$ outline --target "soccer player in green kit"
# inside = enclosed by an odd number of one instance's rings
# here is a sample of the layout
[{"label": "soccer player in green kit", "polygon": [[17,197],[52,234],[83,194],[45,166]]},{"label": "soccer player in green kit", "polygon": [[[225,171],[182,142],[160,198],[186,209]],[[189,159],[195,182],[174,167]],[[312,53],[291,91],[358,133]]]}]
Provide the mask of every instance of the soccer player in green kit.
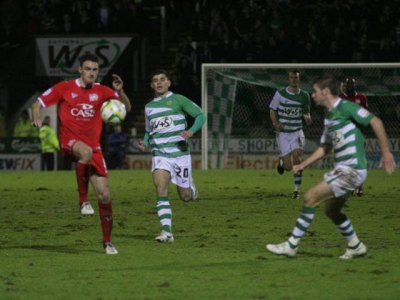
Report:
[{"label": "soccer player in green kit", "polygon": [[316,207],[325,201],[325,213],[333,222],[339,231],[347,241],[347,249],[340,259],[350,259],[367,254],[367,247],[360,241],[350,220],[341,210],[352,192],[365,182],[367,175],[367,164],[364,146],[364,137],[358,126],[371,126],[378,140],[382,156],[380,164],[389,175],[394,171],[396,165],[388,146],[387,136],[381,120],[364,108],[354,103],[339,98],[339,82],[331,76],[325,75],[314,82],[312,96],[316,104],[327,108],[327,114],[324,121],[324,129],[321,139],[321,144],[311,156],[299,164],[293,166],[293,172],[299,172],[327,154],[334,153],[334,168],[324,175],[324,180],[309,189],[304,196],[303,207],[289,239],[281,244],[266,244],[267,250],[277,255],[295,256],[301,239],[311,224],[316,212]]},{"label": "soccer player in green kit", "polygon": [[[289,85],[277,91],[276,92],[270,104],[270,115],[271,121],[276,133],[276,139],[280,154],[280,158],[277,168],[278,174],[283,174],[285,170],[288,171],[292,170],[292,166],[300,163],[302,160],[303,149],[305,145],[305,138],[303,130],[303,118],[308,127],[312,122],[310,111],[310,97],[308,93],[300,88],[300,72],[295,69],[288,71],[288,75]],[[302,172],[294,173],[294,184],[293,199],[300,199],[300,191],[302,183]]]},{"label": "soccer player in green kit", "polygon": [[[160,235],[154,239],[159,242],[174,242],[174,237],[172,231],[172,211],[169,196],[168,198],[169,183],[171,182],[177,185],[178,194],[181,200],[186,201],[196,200],[198,194],[192,176],[192,162],[187,140],[200,130],[206,119],[204,114],[200,107],[183,95],[176,94],[170,91],[171,82],[169,73],[164,70],[157,70],[152,73],[150,85],[154,92],[155,98],[145,105],[146,133],[143,142],[139,143],[139,149],[143,151],[150,147],[152,155],[152,170],[153,182],[156,188],[157,198],[157,211],[162,228]],[[189,128],[187,128],[186,114],[194,118],[194,124]]]}]

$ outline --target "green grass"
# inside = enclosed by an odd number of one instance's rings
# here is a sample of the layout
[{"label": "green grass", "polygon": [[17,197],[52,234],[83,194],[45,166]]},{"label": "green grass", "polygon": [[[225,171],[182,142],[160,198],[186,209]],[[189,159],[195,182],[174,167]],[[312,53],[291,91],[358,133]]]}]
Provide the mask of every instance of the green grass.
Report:
[{"label": "green grass", "polygon": [[[111,171],[110,185],[114,203],[114,242],[120,253],[116,256],[108,256],[103,253],[100,228],[98,217],[84,218],[79,215],[75,178],[74,172],[41,172],[1,173],[0,178],[0,299],[400,299],[400,253],[399,248],[400,219],[399,214],[400,172],[388,176],[382,171],[370,171],[365,188],[366,195],[361,198],[352,198],[345,209],[360,237],[369,248],[367,257],[350,261],[341,261],[337,257],[343,253],[346,243],[334,226],[323,214],[322,209],[318,210],[315,220],[303,241],[295,258],[278,257],[266,252],[264,244],[281,242],[288,236],[300,211],[301,201],[290,200],[292,185],[292,174],[280,176],[271,170],[195,171],[195,178],[200,191],[200,202],[184,203],[178,200],[175,187],[171,184],[171,194],[176,242],[172,244],[158,244],[153,240],[160,230],[155,208],[154,189],[149,171]],[[322,179],[323,170],[307,170],[304,174],[304,190]]]}]

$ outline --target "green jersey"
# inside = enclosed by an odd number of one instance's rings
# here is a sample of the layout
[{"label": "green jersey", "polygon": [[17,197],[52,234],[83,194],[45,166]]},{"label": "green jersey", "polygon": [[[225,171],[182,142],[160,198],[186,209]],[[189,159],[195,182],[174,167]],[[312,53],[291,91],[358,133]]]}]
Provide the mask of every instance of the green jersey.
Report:
[{"label": "green jersey", "polygon": [[342,99],[339,99],[331,110],[327,114],[324,121],[324,130],[321,139],[321,144],[329,144],[333,146],[333,150],[335,166],[342,165],[350,166],[356,169],[367,169],[367,164],[364,145],[364,137],[357,125],[368,126],[370,121],[374,116],[372,113],[356,104]]},{"label": "green jersey", "polygon": [[277,111],[277,121],[282,124],[285,128],[280,132],[293,132],[301,130],[303,128],[303,124],[302,119],[304,114],[310,113],[310,98],[309,94],[305,91],[300,89],[298,93],[295,94],[288,91],[288,88],[284,88],[276,92],[270,104],[270,109]]},{"label": "green jersey", "polygon": [[190,153],[185,140],[180,134],[187,129],[186,113],[196,119],[190,130],[194,133],[201,128],[205,121],[204,113],[199,106],[187,98],[181,95],[170,92],[164,97],[160,97],[152,99],[145,107],[146,128],[147,142],[145,137],[145,144],[150,145],[153,156],[174,157],[179,157]]}]

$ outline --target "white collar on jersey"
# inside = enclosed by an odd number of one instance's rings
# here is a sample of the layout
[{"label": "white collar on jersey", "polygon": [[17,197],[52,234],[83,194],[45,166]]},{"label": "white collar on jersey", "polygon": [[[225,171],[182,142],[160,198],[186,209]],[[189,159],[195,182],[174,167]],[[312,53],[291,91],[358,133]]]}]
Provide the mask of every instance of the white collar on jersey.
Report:
[{"label": "white collar on jersey", "polygon": [[338,106],[342,99],[341,98],[337,98],[333,106],[333,108]]},{"label": "white collar on jersey", "polygon": [[[78,87],[80,87],[85,88],[81,86],[80,82],[80,78],[76,78],[78,79],[75,79],[75,82]],[[94,82],[92,86],[95,85],[99,85],[99,83],[95,82]]]},{"label": "white collar on jersey", "polygon": [[159,101],[164,98],[168,98],[168,97],[172,96],[173,93],[170,91],[165,95],[167,96],[161,97],[157,97],[152,100],[155,101]]},{"label": "white collar on jersey", "polygon": [[298,91],[299,92],[295,93],[289,91],[289,87],[290,86],[286,87],[286,91],[288,94],[295,95],[300,94],[301,89],[299,88],[298,87]]}]

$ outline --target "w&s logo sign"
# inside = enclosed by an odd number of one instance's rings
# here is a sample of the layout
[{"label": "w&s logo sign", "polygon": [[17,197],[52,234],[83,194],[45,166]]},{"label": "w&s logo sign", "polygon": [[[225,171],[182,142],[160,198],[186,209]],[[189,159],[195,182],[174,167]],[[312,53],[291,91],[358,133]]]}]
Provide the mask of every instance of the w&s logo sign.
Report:
[{"label": "w&s logo sign", "polygon": [[43,68],[36,68],[38,71],[38,76],[63,77],[65,78],[78,76],[79,62],[79,57],[88,52],[92,53],[98,56],[100,61],[100,68],[99,81],[103,77],[119,58],[124,50],[132,39],[131,37],[107,38],[87,38],[83,37],[75,38],[37,38],[36,43],[39,55]]}]

